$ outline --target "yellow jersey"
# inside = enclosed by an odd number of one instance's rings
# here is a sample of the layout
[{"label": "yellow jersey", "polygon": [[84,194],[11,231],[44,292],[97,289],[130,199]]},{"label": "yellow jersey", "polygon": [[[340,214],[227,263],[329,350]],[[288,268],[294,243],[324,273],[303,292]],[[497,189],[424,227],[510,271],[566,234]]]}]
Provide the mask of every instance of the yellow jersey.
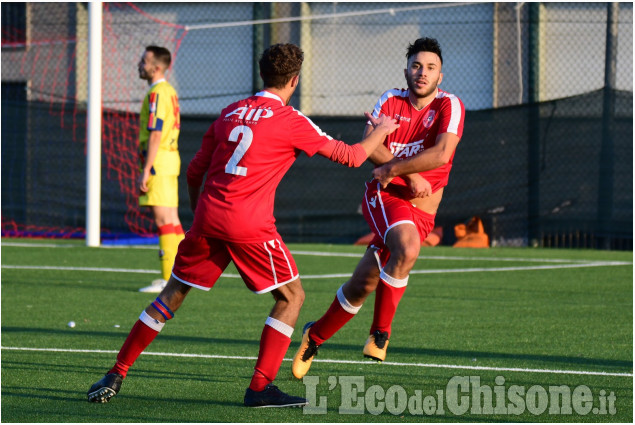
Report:
[{"label": "yellow jersey", "polygon": [[178,150],[178,139],[180,131],[180,112],[178,98],[176,91],[166,80],[160,80],[152,85],[144,99],[140,115],[139,150],[142,170],[145,164],[149,139],[151,131],[161,131],[161,142],[151,171],[152,175],[180,175],[180,158]]}]

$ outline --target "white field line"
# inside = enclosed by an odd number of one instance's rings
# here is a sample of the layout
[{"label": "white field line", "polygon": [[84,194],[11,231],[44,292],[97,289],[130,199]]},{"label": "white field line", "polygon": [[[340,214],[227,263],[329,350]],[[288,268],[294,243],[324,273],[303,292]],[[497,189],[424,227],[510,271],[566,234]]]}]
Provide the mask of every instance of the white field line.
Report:
[{"label": "white field line", "polygon": [[[595,260],[556,259],[524,258],[502,257],[484,257],[472,256],[468,257],[464,256],[440,256],[420,255],[417,259],[427,260],[425,259],[444,260],[455,260],[460,261],[465,260],[507,262],[521,262],[572,263],[578,262],[583,263],[591,262]],[[292,255],[324,256],[325,257],[350,257],[361,258],[364,253],[350,253],[326,252],[304,251],[291,250]]]},{"label": "white field line", "polygon": [[[539,265],[529,266],[478,268],[448,269],[435,269],[413,270],[409,274],[429,274],[452,273],[491,272],[518,271],[545,270],[574,268],[620,266],[633,264],[628,262],[607,261],[605,262],[596,262],[569,264]],[[156,274],[158,270],[142,269],[108,268],[90,267],[54,266],[24,265],[10,265],[2,264],[1,269],[43,270],[66,271],[110,272],[125,273]],[[330,274],[302,275],[300,277],[304,279],[315,279],[346,278],[350,277],[351,273],[334,273]],[[228,278],[241,278],[240,274],[227,273],[223,273],[221,277]]]},{"label": "white field line", "polygon": [[[442,256],[422,255],[417,258],[423,260],[427,259],[457,261],[479,261],[502,262],[518,262],[559,263],[597,263],[597,260],[572,259],[538,258],[492,257],[470,256]],[[289,250],[294,255],[318,256],[323,257],[340,257],[361,258],[364,253],[336,252],[328,252],[297,250]],[[43,247],[50,248],[86,248],[82,245],[45,244],[22,242],[2,242],[0,246],[5,246],[35,248]],[[93,249],[136,249],[157,250],[159,245],[104,245]],[[632,264],[632,262],[626,262],[623,264]]]},{"label": "white field line", "polygon": [[136,273],[143,273],[154,274],[158,273],[158,270],[140,269],[109,268],[91,267],[83,267],[61,266],[49,266],[27,265],[8,265],[2,264],[2,269],[12,269],[35,270],[44,270],[67,271],[83,271],[106,272]]},{"label": "white field line", "polygon": [[[502,367],[480,366],[471,366],[444,364],[410,363],[396,362],[382,362],[382,365],[400,367],[432,368],[447,369],[456,369],[480,371],[512,372],[529,373],[562,374],[625,377],[633,377],[633,373],[627,373],[596,371],[562,370],[560,369],[541,369]],[[236,360],[247,360],[254,361],[258,357],[246,356],[211,355],[205,354],[173,353],[157,352],[143,352],[142,355],[171,357]],[[5,347],[3,345],[2,350],[49,352],[86,353],[109,354],[117,354],[118,352],[114,350],[69,349],[53,348],[6,347]],[[375,365],[375,363],[370,361],[336,360],[334,359],[315,359],[314,362],[337,364],[370,365]],[[292,361],[292,359],[285,358],[284,361]]]},{"label": "white field line", "polygon": [[[465,260],[476,261],[547,263],[553,263],[545,265],[501,267],[487,267],[440,269],[411,270],[411,274],[470,273],[475,272],[495,272],[541,270],[545,270],[590,267],[598,267],[632,265],[633,262],[580,260],[570,259],[520,258],[504,257],[494,258],[490,257],[462,256],[419,256],[420,259],[448,260],[461,261]],[[157,270],[88,267],[7,265],[3,264],[2,269],[56,270],[65,271],[113,272],[128,273],[155,274]],[[360,253],[328,252],[292,250],[292,254],[299,255],[330,257],[348,257],[359,258],[363,255]],[[84,246],[72,246],[60,244],[34,244],[18,242],[6,242],[1,245],[21,247],[62,247],[67,248]],[[332,274],[302,275],[303,279],[315,279],[346,278],[350,277],[351,273],[330,273]],[[115,248],[125,249],[129,248],[148,249],[156,249],[156,247],[140,246],[119,246]],[[225,273],[221,277],[230,278],[241,278],[239,274]],[[111,249],[116,247],[106,247]]]}]

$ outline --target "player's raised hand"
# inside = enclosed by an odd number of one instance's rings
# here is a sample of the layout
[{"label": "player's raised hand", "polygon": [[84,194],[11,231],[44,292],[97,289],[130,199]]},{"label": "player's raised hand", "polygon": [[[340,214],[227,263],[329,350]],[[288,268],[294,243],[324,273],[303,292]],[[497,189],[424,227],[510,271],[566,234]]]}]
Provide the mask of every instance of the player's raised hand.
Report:
[{"label": "player's raised hand", "polygon": [[366,111],[364,112],[365,116],[373,127],[374,129],[377,125],[377,118],[376,118],[370,113]]},{"label": "player's raised hand", "polygon": [[371,113],[365,111],[365,116],[371,123],[374,129],[380,127],[384,128],[387,132],[387,134],[390,134],[400,127],[396,120],[389,117],[385,115],[382,115],[378,118],[373,117]]}]

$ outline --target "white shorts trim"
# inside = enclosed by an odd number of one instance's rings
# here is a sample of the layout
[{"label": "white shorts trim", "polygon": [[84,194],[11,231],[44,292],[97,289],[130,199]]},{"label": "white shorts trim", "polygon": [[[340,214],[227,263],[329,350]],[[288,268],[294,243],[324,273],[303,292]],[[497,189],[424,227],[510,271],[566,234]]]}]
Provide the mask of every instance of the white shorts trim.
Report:
[{"label": "white shorts trim", "polygon": [[[273,256],[267,245],[271,245],[271,247],[275,249],[279,249],[286,261],[289,273],[292,274],[293,270],[284,249],[282,249],[282,243],[278,239],[274,239],[267,242],[263,242],[263,246],[269,257],[271,269],[273,275],[275,287],[282,285],[278,283],[277,275],[273,258]],[[292,279],[282,284],[285,284],[295,279]],[[277,247],[275,246],[277,242]],[[256,293],[261,293],[260,291]]]},{"label": "white shorts trim", "polygon": [[[251,291],[257,294],[261,294],[270,292],[278,288],[294,281],[295,280],[299,279],[300,275],[298,274],[290,279],[284,282],[278,283],[272,286],[260,291]],[[208,291],[212,288],[202,286],[192,283],[180,278],[173,273],[172,274],[173,277],[180,282],[189,286],[206,291]]]},{"label": "white shorts trim", "polygon": [[380,258],[378,252],[380,248],[374,245],[371,245],[370,248],[374,250],[373,254],[377,262],[378,269],[381,271],[382,269]]},{"label": "white shorts trim", "polygon": [[[364,200],[366,204],[367,208],[369,212],[369,215],[378,234],[380,231],[376,222],[374,216],[371,211],[372,211],[370,206],[368,198],[365,192]],[[368,187],[368,183],[366,183],[367,189]]]},{"label": "white shorts trim", "polygon": [[389,231],[393,228],[399,225],[404,224],[410,224],[416,227],[415,223],[413,221],[409,220],[402,220],[397,222],[396,222],[391,225],[387,228],[383,238],[384,243],[386,242],[386,238]]},{"label": "white shorts trim", "polygon": [[180,282],[189,286],[206,291],[209,291],[211,288],[198,285],[195,284],[182,279],[177,276],[173,273],[170,275]]},{"label": "white shorts trim", "polygon": [[300,276],[298,273],[297,275],[293,277],[287,281],[280,283],[278,283],[272,286],[260,291],[252,291],[256,294],[261,294],[270,292],[278,288],[294,281],[298,279]]}]

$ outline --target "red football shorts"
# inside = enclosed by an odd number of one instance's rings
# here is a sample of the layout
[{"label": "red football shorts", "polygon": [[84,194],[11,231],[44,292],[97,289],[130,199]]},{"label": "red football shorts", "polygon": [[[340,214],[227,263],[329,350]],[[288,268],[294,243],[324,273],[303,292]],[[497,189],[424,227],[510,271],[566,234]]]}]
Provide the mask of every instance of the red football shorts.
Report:
[{"label": "red football shorts", "polygon": [[176,279],[183,283],[200,289],[207,290],[211,289],[230,262],[233,261],[242,278],[249,289],[257,294],[269,292],[294,280],[299,277],[296,264],[290,252],[277,232],[272,240],[256,243],[235,243],[207,237],[196,235],[189,231],[179,245],[172,274]]},{"label": "red football shorts", "polygon": [[427,213],[415,207],[408,199],[404,199],[403,190],[393,185],[383,189],[377,179],[366,183],[366,189],[362,203],[363,214],[374,235],[368,246],[377,249],[381,259],[381,266],[385,265],[389,255],[385,242],[386,236],[390,229],[398,225],[414,225],[417,229],[422,243],[434,227],[435,215]]}]

